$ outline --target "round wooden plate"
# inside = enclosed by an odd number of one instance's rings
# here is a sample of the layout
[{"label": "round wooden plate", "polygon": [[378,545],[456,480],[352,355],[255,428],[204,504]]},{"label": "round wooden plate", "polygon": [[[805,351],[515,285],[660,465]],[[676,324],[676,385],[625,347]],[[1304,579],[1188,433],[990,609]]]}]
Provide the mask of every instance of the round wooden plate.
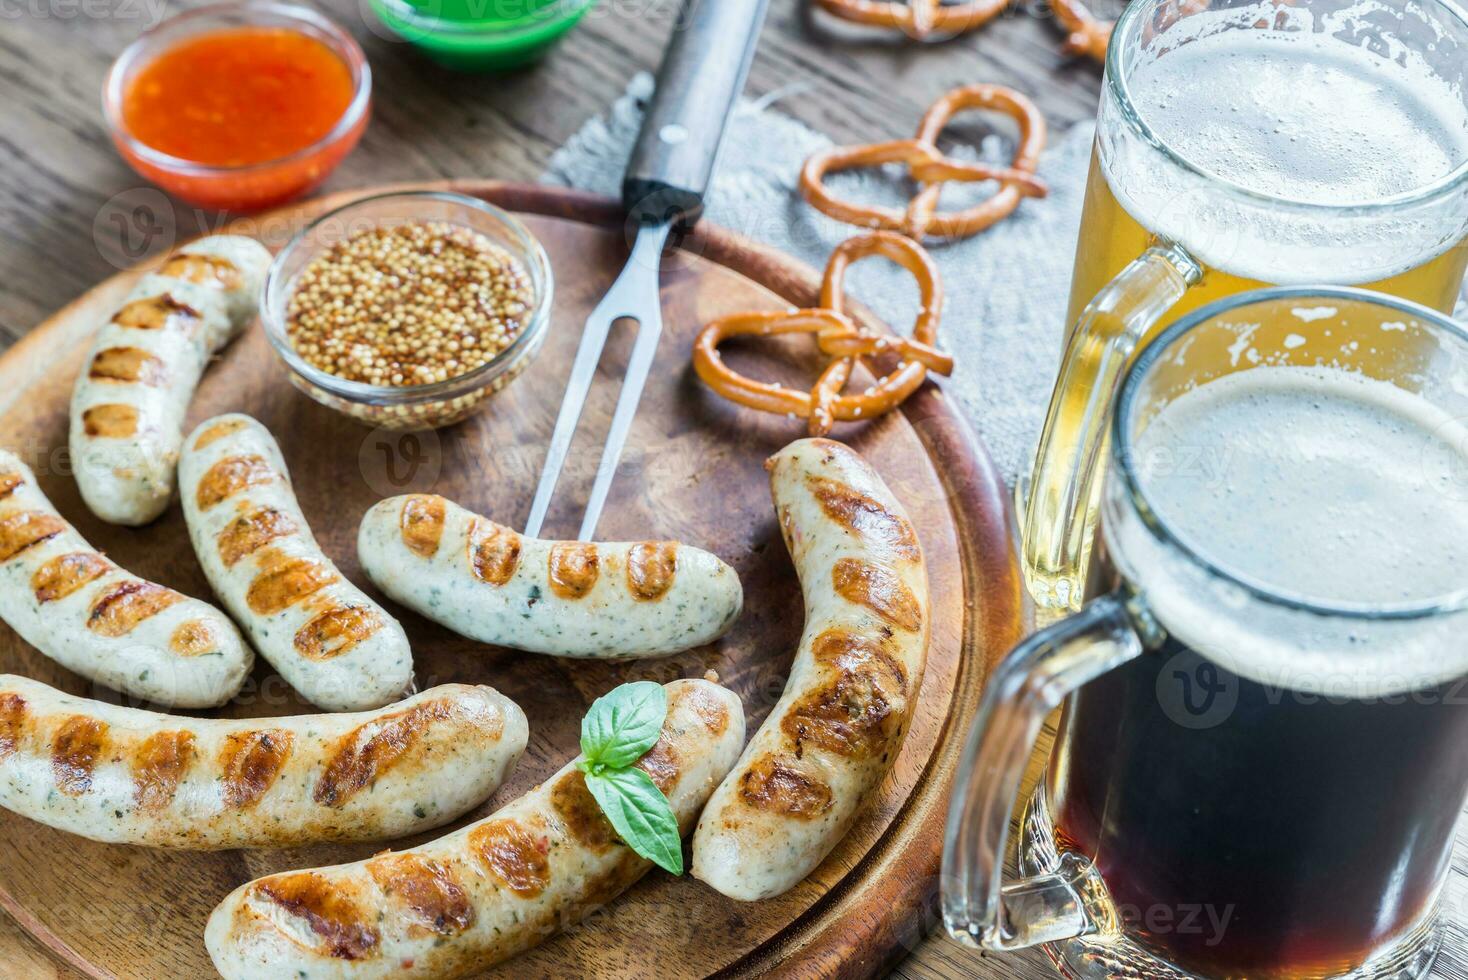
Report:
[{"label": "round wooden plate", "polygon": [[[506,976],[693,977],[779,970],[809,976],[870,976],[904,952],[931,921],[945,806],[959,747],[987,669],[1020,635],[1023,606],[1002,482],[945,395],[931,383],[896,414],[836,431],[876,467],[911,513],[930,565],[934,632],[916,718],[892,773],[854,830],[816,872],[789,894],[757,904],[733,903],[694,880],[654,872],[620,899],[499,970]],[[662,291],[666,334],[600,529],[604,539],[675,538],[709,548],[736,567],[746,588],[746,612],[723,641],[673,658],[617,665],[567,662],[476,645],[404,611],[420,686],[453,681],[491,683],[521,704],[531,722],[531,746],[510,780],[473,820],[538,783],[577,752],[579,720],[591,700],[622,681],[700,675],[710,668],[743,696],[752,732],[779,696],[802,626],[804,606],[774,519],[762,460],[803,431],[800,422],[735,408],[704,390],[688,366],[690,342],[702,323],[725,312],[813,304],[819,281],[812,269],[705,224],[665,261]],[[448,430],[408,436],[368,431],[291,389],[258,327],[236,342],[209,371],[191,410],[189,425],[218,412],[244,410],[260,419],[279,437],[306,515],[326,549],[348,576],[365,585],[353,551],[358,518],[375,499],[410,490],[433,490],[514,527],[523,522],[584,319],[625,262],[626,237],[614,202],[556,188],[473,182],[431,185],[477,195],[519,213],[549,252],[556,278],[553,326],[539,359],[481,415]],[[94,844],[0,812],[0,901],[25,931],[84,976],[150,979],[214,975],[201,938],[208,911],[237,884],[269,872],[362,859],[385,845],[320,846],[265,852],[188,853]],[[195,596],[210,596],[176,506],[152,526],[137,531],[104,525],[85,510],[66,465],[66,414],[71,386],[90,334],[128,288],[133,274],[120,274],[60,311],[0,359],[0,440],[31,462],[51,499],[83,534],[129,569]],[[615,331],[547,526],[547,536],[572,535],[589,486],[632,335]],[[818,366],[808,342],[730,348],[729,358],[748,373],[807,384]],[[0,626],[0,667],[88,696],[116,699],[59,668]],[[264,716],[310,711],[263,663],[229,715]],[[298,205],[235,224],[275,248],[314,214],[374,189]]]}]

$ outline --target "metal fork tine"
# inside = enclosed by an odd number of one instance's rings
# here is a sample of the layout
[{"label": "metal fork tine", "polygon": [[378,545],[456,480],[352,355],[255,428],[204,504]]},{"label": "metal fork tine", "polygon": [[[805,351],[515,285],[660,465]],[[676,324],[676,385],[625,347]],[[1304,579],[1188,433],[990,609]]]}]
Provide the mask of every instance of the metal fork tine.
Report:
[{"label": "metal fork tine", "polygon": [[[656,352],[662,329],[662,321],[657,274],[655,270],[649,281],[638,284],[650,288],[638,304],[640,310],[638,331],[612,421],[578,536],[582,542],[592,539],[619,463]],[[658,240],[658,255],[671,227],[663,225]]]},{"label": "metal fork tine", "polygon": [[612,324],[617,317],[610,312],[613,295],[609,293],[588,318],[551,439],[547,456],[524,532],[527,537],[538,537],[578,424],[591,385]]},{"label": "metal fork tine", "polygon": [[661,253],[672,224],[644,226],[639,232],[624,270],[588,318],[553,433],[547,457],[524,532],[527,537],[538,537],[577,428],[612,324],[623,316],[638,319],[641,324],[582,526],[582,540],[588,540],[597,523],[651,364],[661,326],[658,284]]}]

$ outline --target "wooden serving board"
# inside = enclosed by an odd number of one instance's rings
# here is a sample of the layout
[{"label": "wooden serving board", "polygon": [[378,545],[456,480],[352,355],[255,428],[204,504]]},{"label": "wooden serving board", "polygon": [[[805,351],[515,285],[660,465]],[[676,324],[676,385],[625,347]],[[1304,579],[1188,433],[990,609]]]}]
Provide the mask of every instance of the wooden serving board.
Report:
[{"label": "wooden serving board", "polygon": [[[785,896],[755,904],[734,903],[694,880],[654,872],[617,901],[495,973],[518,977],[682,978],[780,971],[807,976],[870,976],[904,953],[932,923],[943,818],[958,751],[988,666],[1020,636],[1023,607],[1002,482],[944,394],[930,383],[898,413],[836,432],[867,457],[907,505],[930,565],[934,631],[916,717],[894,770],[854,830],[809,879]],[[697,676],[711,669],[744,697],[751,733],[778,698],[802,627],[802,597],[772,513],[763,459],[803,432],[800,422],[735,408],[705,390],[688,367],[691,340],[702,323],[726,312],[813,304],[819,282],[815,271],[716,228],[703,225],[664,265],[662,293],[666,334],[599,532],[606,539],[676,538],[710,549],[737,568],[746,591],[745,612],[724,640],[673,658],[616,665],[563,661],[477,645],[398,609],[414,645],[418,684],[490,683],[520,703],[530,720],[531,741],[523,761],[496,796],[467,819],[477,819],[535,785],[577,752],[579,720],[590,701],[622,681]],[[353,548],[358,518],[380,496],[431,489],[512,526],[523,524],[583,321],[623,265],[627,239],[614,202],[560,189],[474,182],[430,185],[480,196],[521,215],[549,252],[556,279],[552,328],[539,359],[485,411],[454,428],[415,436],[375,432],[347,420],[292,389],[259,328],[253,328],[211,367],[193,405],[189,425],[218,412],[243,410],[262,420],[280,440],[305,513],[326,550],[348,576],[365,586]],[[0,812],[0,904],[71,973],[143,980],[214,975],[201,936],[209,910],[236,885],[269,872],[362,859],[386,845],[316,846],[279,851],[175,852],[96,844]],[[83,534],[129,569],[194,596],[210,596],[177,506],[147,529],[103,525],[83,506],[66,464],[66,405],[89,335],[127,290],[134,275],[120,274],[58,312],[0,359],[0,442],[27,458],[53,501]],[[544,533],[574,534],[612,408],[632,332],[616,331]],[[808,384],[818,366],[808,342],[729,349],[731,362],[753,374]],[[114,698],[61,669],[0,626],[0,670],[24,674],[76,693]],[[262,662],[230,716],[265,716],[311,711]],[[301,204],[233,225],[277,248],[305,221],[355,194]]]}]

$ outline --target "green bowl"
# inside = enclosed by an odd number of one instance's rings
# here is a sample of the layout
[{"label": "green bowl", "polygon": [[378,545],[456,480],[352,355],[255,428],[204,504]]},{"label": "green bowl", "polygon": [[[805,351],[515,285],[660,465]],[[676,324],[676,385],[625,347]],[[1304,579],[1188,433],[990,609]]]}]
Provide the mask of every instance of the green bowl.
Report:
[{"label": "green bowl", "polygon": [[534,62],[579,22],[597,0],[368,0],[376,17],[396,35],[422,49],[430,58],[448,68],[464,71],[509,71]]}]

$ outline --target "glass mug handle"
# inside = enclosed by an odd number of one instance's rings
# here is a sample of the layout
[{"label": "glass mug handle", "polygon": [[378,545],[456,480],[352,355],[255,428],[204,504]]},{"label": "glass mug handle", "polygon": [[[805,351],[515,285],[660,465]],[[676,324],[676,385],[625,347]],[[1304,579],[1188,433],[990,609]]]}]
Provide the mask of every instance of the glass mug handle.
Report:
[{"label": "glass mug handle", "polygon": [[1086,935],[1097,930],[1082,902],[1080,883],[1092,868],[1085,859],[1065,854],[1056,872],[1005,883],[1004,866],[1010,822],[1028,763],[1046,717],[1074,690],[1141,654],[1149,620],[1139,603],[1114,594],[1094,599],[1078,613],[1028,638],[997,665],[986,685],[961,760],[947,818],[942,866],[942,908],[946,929],[953,938],[970,947],[1004,951]]},{"label": "glass mug handle", "polygon": [[1102,454],[1111,407],[1133,350],[1156,322],[1202,277],[1202,268],[1181,246],[1164,242],[1151,247],[1119,273],[1085,308],[1069,337],[1044,424],[1023,509],[1022,555],[1038,605],[1048,608],[1078,607],[1084,589],[1086,544],[1094,525]]}]

